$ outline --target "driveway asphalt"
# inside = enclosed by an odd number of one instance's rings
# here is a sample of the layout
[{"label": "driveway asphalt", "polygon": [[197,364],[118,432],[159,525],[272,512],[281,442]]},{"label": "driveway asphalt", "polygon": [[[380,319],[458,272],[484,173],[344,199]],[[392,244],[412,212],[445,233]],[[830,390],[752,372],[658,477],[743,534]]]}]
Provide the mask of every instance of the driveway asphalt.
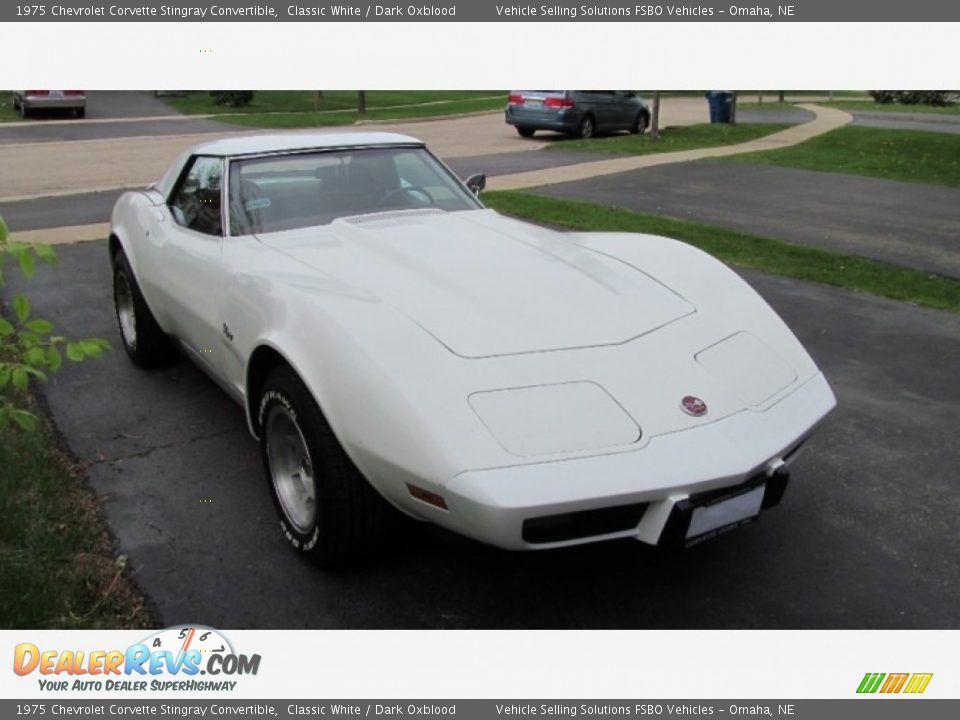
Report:
[{"label": "driveway asphalt", "polygon": [[693,220],[741,231],[819,246],[960,278],[960,189],[833,173],[737,163],[696,161],[649,168],[535,189],[538,193],[614,204],[633,210]]},{"label": "driveway asphalt", "polygon": [[800,459],[784,502],[755,524],[676,556],[626,540],[564,551],[512,554],[465,542],[451,542],[410,523],[375,565],[343,574],[322,573],[298,558],[281,538],[254,442],[246,433],[242,411],[191,365],[182,360],[154,373],[135,369],[122,352],[111,308],[110,275],[103,241],[62,247],[60,269],[41,268],[29,290],[38,316],[51,318],[70,335],[104,335],[119,349],[99,361],[66,366],[42,392],[66,444],[84,467],[121,552],[156,609],[158,626],[187,622],[246,628],[960,628],[960,503],[955,474],[960,458],[954,431],[960,421],[960,387],[955,378],[960,355],[960,316],[751,272],[742,274],[775,307],[810,350],[836,389],[840,405]]},{"label": "driveway asphalt", "polygon": [[139,118],[155,116],[157,117],[180,114],[160,98],[155,97],[152,91],[88,91],[87,119]]}]

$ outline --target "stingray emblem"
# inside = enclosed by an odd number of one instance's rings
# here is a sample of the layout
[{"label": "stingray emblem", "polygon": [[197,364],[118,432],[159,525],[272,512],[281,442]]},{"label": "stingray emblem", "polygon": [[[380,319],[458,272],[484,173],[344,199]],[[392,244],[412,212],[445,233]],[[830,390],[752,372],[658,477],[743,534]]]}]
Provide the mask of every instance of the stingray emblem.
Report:
[{"label": "stingray emblem", "polygon": [[708,409],[706,403],[701,399],[697,397],[688,395],[683,397],[680,402],[680,406],[684,412],[692,416],[698,417],[706,414]]}]

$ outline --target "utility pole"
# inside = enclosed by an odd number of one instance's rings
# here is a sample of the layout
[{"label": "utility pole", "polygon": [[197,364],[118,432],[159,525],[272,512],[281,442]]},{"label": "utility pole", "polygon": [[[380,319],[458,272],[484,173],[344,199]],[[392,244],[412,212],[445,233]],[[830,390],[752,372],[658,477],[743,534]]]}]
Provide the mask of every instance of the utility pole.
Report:
[{"label": "utility pole", "polygon": [[365,114],[367,109],[366,106],[366,92],[361,90],[362,91],[358,91],[357,102],[357,110],[359,114]]}]

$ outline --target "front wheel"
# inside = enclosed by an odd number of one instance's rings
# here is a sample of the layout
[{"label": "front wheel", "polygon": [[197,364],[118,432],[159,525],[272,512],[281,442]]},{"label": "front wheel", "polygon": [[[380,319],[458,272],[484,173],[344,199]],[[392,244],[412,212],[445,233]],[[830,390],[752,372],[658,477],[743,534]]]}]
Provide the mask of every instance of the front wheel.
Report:
[{"label": "front wheel", "polygon": [[282,532],[294,549],[305,554],[319,565],[329,569],[342,568],[368,558],[378,549],[395,520],[396,513],[359,472],[341,446],[308,388],[290,367],[284,366],[273,371],[267,379],[259,405],[258,418],[262,460],[273,500],[279,515]]},{"label": "front wheel", "polygon": [[124,350],[134,363],[142,367],[153,367],[169,361],[175,353],[173,346],[168,337],[158,325],[143,296],[124,252],[120,249],[114,258],[114,275],[113,282],[115,310]]},{"label": "front wheel", "polygon": [[645,112],[640,112],[634,122],[630,130],[631,133],[636,134],[641,134],[645,133],[649,125],[649,115]]}]

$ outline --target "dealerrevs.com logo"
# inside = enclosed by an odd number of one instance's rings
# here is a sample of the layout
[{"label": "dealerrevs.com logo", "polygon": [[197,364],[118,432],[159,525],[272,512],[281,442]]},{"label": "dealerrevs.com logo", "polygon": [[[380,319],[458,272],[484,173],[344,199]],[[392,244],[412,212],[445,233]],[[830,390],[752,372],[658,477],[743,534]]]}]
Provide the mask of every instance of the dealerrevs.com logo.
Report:
[{"label": "dealerrevs.com logo", "polygon": [[47,649],[28,642],[17,644],[14,653],[14,672],[23,677],[36,673],[40,690],[48,691],[111,691],[124,692],[165,691],[233,691],[238,683],[237,676],[257,675],[262,656],[236,653],[228,640],[215,629],[198,626],[166,629],[124,649]]},{"label": "dealerrevs.com logo", "polygon": [[933,677],[932,673],[868,673],[864,675],[856,691],[859,694],[873,694],[877,693],[884,694],[920,694],[924,692]]}]

